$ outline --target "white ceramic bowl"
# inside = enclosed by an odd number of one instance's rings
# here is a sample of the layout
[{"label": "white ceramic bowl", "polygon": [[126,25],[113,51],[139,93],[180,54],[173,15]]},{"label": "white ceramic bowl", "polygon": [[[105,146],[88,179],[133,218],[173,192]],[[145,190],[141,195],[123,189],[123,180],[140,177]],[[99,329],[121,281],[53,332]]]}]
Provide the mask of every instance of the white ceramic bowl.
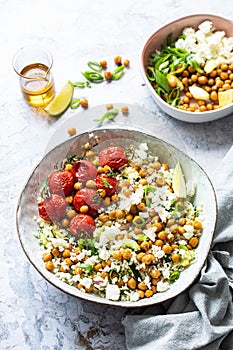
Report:
[{"label": "white ceramic bowl", "polygon": [[[32,172],[20,196],[17,211],[17,227],[20,242],[25,253],[29,260],[39,273],[49,282],[63,291],[73,296],[88,300],[94,302],[125,307],[140,307],[162,302],[178,295],[191,285],[197,277],[207,257],[211,244],[215,228],[217,213],[216,196],[212,185],[208,177],[198,164],[187,155],[173,146],[164,141],[146,133],[139,131],[132,127],[126,129],[121,127],[116,129],[107,128],[94,130],[80,134],[60,144],[48,152],[35,168]],[[204,224],[204,228],[197,251],[197,259],[188,269],[181,273],[179,280],[172,284],[170,289],[165,292],[155,294],[152,298],[147,298],[134,302],[124,302],[112,301],[90,294],[84,293],[60,280],[53,274],[46,270],[43,263],[39,246],[39,242],[35,235],[37,231],[37,225],[33,218],[38,215],[37,208],[37,199],[40,189],[48,174],[54,170],[54,164],[58,164],[69,155],[78,154],[81,150],[81,146],[89,141],[90,133],[98,137],[101,142],[98,145],[99,150],[112,143],[116,145],[126,146],[135,143],[147,142],[149,149],[153,150],[154,154],[158,156],[161,162],[166,162],[173,168],[179,159],[186,179],[186,180],[192,177],[197,185],[197,189],[193,205],[202,203],[206,218]]]},{"label": "white ceramic bowl", "polygon": [[171,106],[167,103],[156,93],[146,75],[146,71],[151,53],[161,49],[161,45],[166,43],[167,36],[172,32],[173,38],[179,36],[184,28],[189,27],[198,28],[198,25],[207,20],[212,21],[216,30],[221,30],[225,31],[227,37],[233,37],[233,23],[231,20],[217,16],[208,14],[197,14],[181,18],[167,24],[161,28],[156,30],[148,39],[141,50],[140,59],[140,67],[143,78],[154,100],[163,111],[169,115],[179,120],[187,122],[198,123],[213,121],[225,117],[233,112],[233,103],[227,106],[217,110],[202,112],[190,112],[181,110]]}]

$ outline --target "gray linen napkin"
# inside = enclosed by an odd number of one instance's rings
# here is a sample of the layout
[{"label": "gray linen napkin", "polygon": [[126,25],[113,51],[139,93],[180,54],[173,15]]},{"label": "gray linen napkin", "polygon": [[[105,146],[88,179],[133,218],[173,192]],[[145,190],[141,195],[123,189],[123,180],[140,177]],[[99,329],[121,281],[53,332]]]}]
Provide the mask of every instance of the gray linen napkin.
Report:
[{"label": "gray linen napkin", "polygon": [[218,217],[216,230],[211,250],[199,276],[199,280],[179,296],[164,303],[142,309],[136,309],[132,313],[125,316],[122,322],[125,328],[127,350],[192,350],[196,349],[203,350],[233,350],[233,305],[232,301],[233,295],[233,145],[216,171],[215,177],[213,179],[213,184],[216,190],[218,205]]}]

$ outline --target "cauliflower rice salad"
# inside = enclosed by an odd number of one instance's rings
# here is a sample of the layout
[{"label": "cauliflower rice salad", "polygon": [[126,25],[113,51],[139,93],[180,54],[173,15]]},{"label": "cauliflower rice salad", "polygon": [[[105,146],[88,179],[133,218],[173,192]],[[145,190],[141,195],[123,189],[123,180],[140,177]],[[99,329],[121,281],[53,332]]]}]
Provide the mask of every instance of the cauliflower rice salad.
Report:
[{"label": "cauliflower rice salad", "polygon": [[55,165],[54,170],[47,178],[38,199],[38,208],[39,216],[35,218],[38,225],[37,236],[41,246],[41,252],[45,267],[59,279],[85,293],[92,293],[109,300],[120,301],[137,301],[168,290],[171,284],[179,279],[180,273],[196,260],[195,252],[203,229],[203,214],[201,205],[197,208],[191,203],[196,189],[185,182],[180,165],[178,174],[167,164],[160,163],[159,159],[150,152],[146,143],[131,145],[125,148],[113,145],[98,152],[89,143],[83,146],[83,158],[72,156],[64,160],[60,166]]}]

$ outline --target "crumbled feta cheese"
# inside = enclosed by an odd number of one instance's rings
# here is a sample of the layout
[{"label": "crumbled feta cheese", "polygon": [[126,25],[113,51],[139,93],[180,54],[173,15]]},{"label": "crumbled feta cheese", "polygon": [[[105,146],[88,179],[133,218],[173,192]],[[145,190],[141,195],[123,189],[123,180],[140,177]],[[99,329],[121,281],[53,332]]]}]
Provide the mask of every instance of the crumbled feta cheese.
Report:
[{"label": "crumbled feta cheese", "polygon": [[64,248],[68,248],[69,247],[69,243],[65,240],[61,238],[51,238],[51,241],[54,247],[61,248],[61,246],[64,250]]},{"label": "crumbled feta cheese", "polygon": [[106,288],[106,298],[110,300],[116,301],[119,300],[120,296],[120,290],[118,286],[117,285],[109,284],[108,284]]},{"label": "crumbled feta cheese", "polygon": [[162,270],[162,274],[165,279],[168,279],[170,276],[170,266],[168,265],[169,266],[165,266]]},{"label": "crumbled feta cheese", "polygon": [[154,242],[155,240],[155,233],[157,229],[157,227],[150,227],[152,228],[145,229],[143,232],[150,240]]},{"label": "crumbled feta cheese", "polygon": [[165,256],[165,252],[161,249],[162,248],[154,245],[153,245],[151,249],[152,249],[152,252],[154,256],[158,259],[160,259],[164,257]]},{"label": "crumbled feta cheese", "polygon": [[134,302],[139,300],[139,293],[135,292],[131,292],[130,295],[130,301]]},{"label": "crumbled feta cheese", "polygon": [[194,227],[191,225],[184,225],[184,228],[186,232],[182,235],[188,240],[192,237],[193,237],[194,231]]},{"label": "crumbled feta cheese", "polygon": [[102,247],[99,251],[99,258],[106,261],[107,260],[109,259],[111,255],[109,251],[109,250],[106,249],[106,247]]},{"label": "crumbled feta cheese", "polygon": [[139,186],[136,190],[136,191],[132,193],[132,195],[128,197],[123,195],[123,193],[122,192],[119,196],[120,200],[119,207],[120,209],[129,211],[131,206],[131,205],[136,204],[136,205],[140,203],[143,198],[144,194],[144,191],[142,186]]},{"label": "crumbled feta cheese", "polygon": [[192,55],[192,58],[196,60],[200,64],[205,62],[210,59],[215,59],[217,65],[218,65],[224,62],[229,63],[233,63],[233,42],[232,37],[225,37],[226,33],[223,31],[215,31],[215,29],[212,22],[208,21],[204,21],[204,22],[200,24],[197,31],[191,28],[186,28],[182,31],[186,38],[178,39],[175,45],[178,48],[182,48],[193,54]]},{"label": "crumbled feta cheese", "polygon": [[147,275],[144,280],[145,285],[148,287],[149,290],[151,287],[150,277]]},{"label": "crumbled feta cheese", "polygon": [[89,289],[91,287],[92,283],[92,278],[86,277],[85,277],[81,279],[80,280],[81,286],[82,284],[85,288]]},{"label": "crumbled feta cheese", "polygon": [[113,242],[114,241],[116,236],[121,233],[121,232],[118,226],[114,225],[113,225],[110,227],[105,226],[103,232],[101,232],[99,239],[98,245],[100,246],[104,246],[105,244],[109,242]]},{"label": "crumbled feta cheese", "polygon": [[157,291],[159,292],[163,292],[167,291],[170,287],[169,283],[167,282],[159,281],[157,284]]}]

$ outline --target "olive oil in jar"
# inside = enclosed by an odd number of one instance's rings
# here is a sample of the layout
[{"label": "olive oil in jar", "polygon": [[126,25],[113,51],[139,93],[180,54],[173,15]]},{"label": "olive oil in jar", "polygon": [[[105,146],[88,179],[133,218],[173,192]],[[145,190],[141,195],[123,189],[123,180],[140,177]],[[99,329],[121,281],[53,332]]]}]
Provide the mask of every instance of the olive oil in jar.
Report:
[{"label": "olive oil in jar", "polygon": [[49,104],[49,103],[53,98],[55,93],[53,77],[47,66],[41,63],[33,63],[26,66],[21,70],[20,75],[21,75],[20,82],[22,92],[25,99],[27,103],[35,107],[44,107]]}]

